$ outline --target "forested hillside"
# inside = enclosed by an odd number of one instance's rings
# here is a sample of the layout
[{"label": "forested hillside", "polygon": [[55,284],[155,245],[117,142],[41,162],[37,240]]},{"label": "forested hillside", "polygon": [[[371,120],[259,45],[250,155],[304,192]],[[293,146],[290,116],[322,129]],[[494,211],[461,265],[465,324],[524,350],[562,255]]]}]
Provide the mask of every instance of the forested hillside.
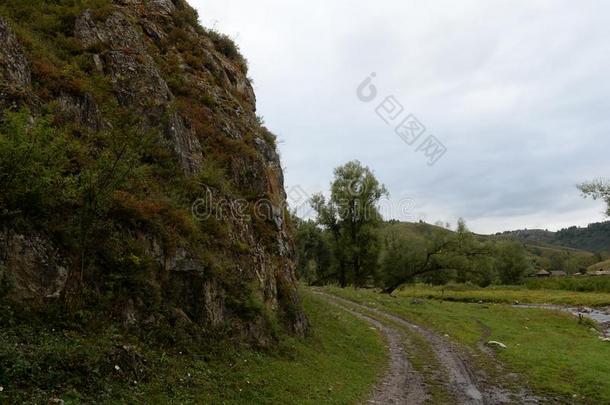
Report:
[{"label": "forested hillside", "polygon": [[610,221],[598,223],[593,223],[585,227],[577,227],[575,226],[563,229],[557,232],[553,232],[545,230],[526,230],[508,231],[501,234],[512,236],[525,243],[544,243],[558,246],[595,252],[610,252]]}]

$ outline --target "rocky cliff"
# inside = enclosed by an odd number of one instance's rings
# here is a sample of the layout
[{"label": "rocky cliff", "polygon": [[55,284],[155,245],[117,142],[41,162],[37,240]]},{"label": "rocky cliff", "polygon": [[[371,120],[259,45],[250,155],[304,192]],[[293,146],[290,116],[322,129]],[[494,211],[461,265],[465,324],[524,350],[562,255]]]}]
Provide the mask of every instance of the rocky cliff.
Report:
[{"label": "rocky cliff", "polygon": [[16,0],[0,5],[0,100],[2,126],[0,135],[0,293],[7,299],[38,307],[60,302],[68,310],[83,307],[102,308],[128,325],[182,320],[213,328],[229,328],[258,341],[265,341],[277,319],[298,334],[307,328],[297,295],[289,220],[286,216],[282,171],[273,136],[256,116],[256,100],[247,72],[247,63],[227,36],[199,27],[195,11],[182,0],[99,0],[23,2]]}]

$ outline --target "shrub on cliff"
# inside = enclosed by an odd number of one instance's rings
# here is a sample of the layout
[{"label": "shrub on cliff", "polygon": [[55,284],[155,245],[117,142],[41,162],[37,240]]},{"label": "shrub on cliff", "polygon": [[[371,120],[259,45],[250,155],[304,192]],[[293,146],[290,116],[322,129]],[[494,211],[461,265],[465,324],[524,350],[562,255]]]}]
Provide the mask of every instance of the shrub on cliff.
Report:
[{"label": "shrub on cliff", "polygon": [[5,221],[9,222],[26,218],[43,218],[55,209],[64,204],[71,194],[72,179],[68,173],[70,143],[64,134],[55,130],[51,125],[51,117],[45,117],[34,120],[26,108],[17,112],[7,112],[0,129],[0,213]]}]

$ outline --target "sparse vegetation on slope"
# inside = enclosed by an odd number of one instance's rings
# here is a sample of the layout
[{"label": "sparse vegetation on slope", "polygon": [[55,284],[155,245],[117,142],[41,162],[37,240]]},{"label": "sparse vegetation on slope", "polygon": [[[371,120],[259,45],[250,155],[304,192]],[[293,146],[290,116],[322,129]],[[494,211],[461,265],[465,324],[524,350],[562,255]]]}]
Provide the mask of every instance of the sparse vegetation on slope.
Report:
[{"label": "sparse vegetation on slope", "polygon": [[285,214],[282,168],[270,134],[257,119],[254,93],[247,75],[247,63],[229,37],[199,25],[196,11],[185,1],[121,2],[106,0],[7,0],[0,8],[0,93],[0,295],[14,306],[25,305],[41,309],[59,305],[71,316],[93,309],[106,321],[129,327],[150,321],[162,328],[168,321],[157,315],[180,310],[190,321],[212,328],[232,327],[236,336],[258,344],[271,344],[278,324],[302,335],[308,326],[297,296],[289,221]]}]

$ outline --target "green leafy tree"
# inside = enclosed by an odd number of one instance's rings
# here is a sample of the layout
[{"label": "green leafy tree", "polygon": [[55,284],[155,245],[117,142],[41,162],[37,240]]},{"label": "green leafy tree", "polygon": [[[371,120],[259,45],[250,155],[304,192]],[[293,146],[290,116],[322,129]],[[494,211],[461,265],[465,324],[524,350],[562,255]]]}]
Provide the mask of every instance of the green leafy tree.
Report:
[{"label": "green leafy tree", "polygon": [[518,284],[522,282],[525,275],[531,271],[532,264],[528,257],[525,249],[520,243],[512,241],[499,241],[495,247],[495,266],[497,270],[500,281],[503,284]]},{"label": "green leafy tree", "polygon": [[610,217],[610,181],[601,179],[581,184],[578,187],[581,191],[585,197],[590,197],[596,200],[603,200],[607,204],[607,208],[606,215]]},{"label": "green leafy tree", "polygon": [[135,118],[131,120],[124,118],[114,128],[96,132],[82,132],[77,140],[49,116],[33,117],[29,110],[23,109],[16,112],[5,111],[0,127],[0,219],[6,233],[10,233],[19,228],[33,225],[59,236],[65,247],[71,249],[77,259],[70,270],[69,287],[66,292],[81,292],[85,270],[96,260],[95,252],[104,248],[112,233],[113,221],[109,212],[115,193],[136,177],[138,170],[145,170],[140,160],[155,138],[154,134],[146,135],[137,130]]},{"label": "green leafy tree", "polygon": [[310,220],[305,221],[296,219],[296,248],[298,259],[297,273],[301,279],[309,284],[320,284],[333,277],[335,269],[334,262],[329,239],[327,233],[317,225],[314,221]]},{"label": "green leafy tree", "polygon": [[422,277],[428,281],[436,283],[444,283],[453,279],[462,282],[476,280],[481,268],[481,264],[489,265],[488,259],[491,254],[489,243],[480,242],[468,229],[464,221],[460,219],[457,230],[453,233],[438,227],[422,238],[409,239],[399,234],[390,234],[385,243],[385,251],[382,256],[380,267],[382,275],[378,278],[381,280],[384,292],[390,294],[402,285]]},{"label": "green leafy tree", "polygon": [[565,269],[566,261],[567,257],[566,256],[563,252],[559,252],[551,255],[550,260],[551,266],[551,270],[557,271],[561,271]]},{"label": "green leafy tree", "polygon": [[[432,269],[437,267],[437,259],[444,245],[446,247],[447,235],[438,231],[427,237],[423,237],[420,235],[407,234],[398,230],[391,230],[384,238],[383,251],[380,258],[380,269],[378,279],[385,292],[390,293],[404,283],[411,282],[418,276],[430,272]],[[436,275],[441,275],[439,271]]]},{"label": "green leafy tree", "polygon": [[62,133],[55,131],[51,124],[51,120],[45,117],[34,120],[27,109],[16,112],[6,112],[0,131],[0,217],[6,226],[25,218],[41,222],[48,213],[60,208],[70,194],[67,190],[72,178],[64,173],[69,166],[68,143]]},{"label": "green leafy tree", "polygon": [[85,271],[90,263],[88,257],[95,240],[95,234],[106,234],[111,227],[108,216],[114,194],[127,185],[130,180],[134,178],[136,172],[139,167],[143,151],[147,149],[150,138],[139,133],[129,121],[122,121],[123,127],[96,134],[92,140],[94,144],[102,145],[102,148],[88,147],[90,155],[86,167],[78,174],[77,179],[79,206],[79,228],[80,271],[79,278],[82,286]]},{"label": "green leafy tree", "polygon": [[331,195],[329,201],[321,194],[313,196],[311,200],[311,205],[317,213],[317,222],[332,235],[334,257],[337,262],[336,278],[343,288],[351,283],[357,286],[362,286],[373,276],[379,253],[379,239],[376,231],[381,222],[381,216],[377,208],[377,204],[383,196],[388,194],[386,188],[379,183],[369,168],[364,166],[359,161],[353,161],[335,169],[335,178],[331,186]]}]

